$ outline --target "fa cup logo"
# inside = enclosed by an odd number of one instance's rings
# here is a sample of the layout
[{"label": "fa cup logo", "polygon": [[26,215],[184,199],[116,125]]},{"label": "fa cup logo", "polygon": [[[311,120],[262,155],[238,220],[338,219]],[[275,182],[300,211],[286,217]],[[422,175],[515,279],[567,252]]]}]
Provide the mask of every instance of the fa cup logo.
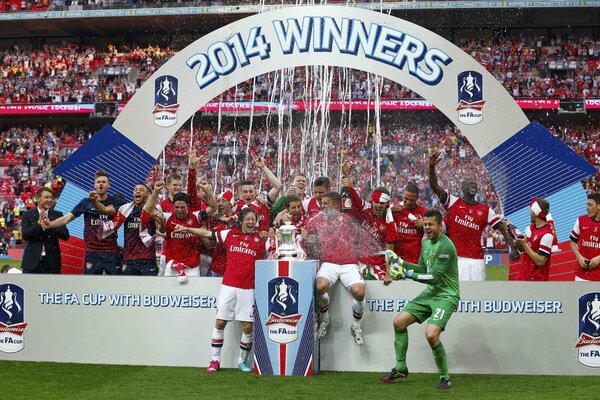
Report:
[{"label": "fa cup logo", "polygon": [[0,286],[0,351],[7,353],[14,353],[24,349],[24,340],[23,335],[28,324],[23,322],[23,289],[16,285],[5,284]]},{"label": "fa cup logo", "polygon": [[575,346],[578,351],[578,358],[580,363],[590,367],[600,367],[600,301],[599,299],[600,293],[589,293],[579,298],[579,338]]},{"label": "fa cup logo", "polygon": [[12,291],[9,285],[5,292],[0,293],[0,303],[2,304],[1,308],[4,313],[8,316],[8,323],[14,314],[10,311],[15,307],[17,312],[21,312],[22,309],[19,303],[17,298],[17,294]]},{"label": "fa cup logo", "polygon": [[298,325],[303,315],[298,313],[298,293],[299,287],[298,282],[291,278],[287,277],[279,277],[271,280],[268,285],[269,305],[269,314],[265,322],[267,330],[267,337],[271,340],[278,343],[290,343],[294,341],[298,338]]},{"label": "fa cup logo", "polygon": [[597,333],[600,328],[600,300],[598,300],[598,295],[596,294],[593,301],[588,301],[586,305],[586,311],[582,318],[582,321],[587,321],[592,324],[595,328]]},{"label": "fa cup logo", "polygon": [[288,298],[294,304],[296,303],[296,299],[293,294],[291,288],[285,281],[285,279],[282,279],[280,284],[275,284],[275,292],[271,298],[271,303],[276,303],[280,305],[281,309],[281,315],[286,315],[285,311],[287,307]]},{"label": "fa cup logo", "polygon": [[155,81],[155,99],[154,101],[155,107],[153,111],[154,122],[157,126],[164,127],[168,127],[176,124],[177,120],[176,114],[180,105],[177,100],[178,98],[178,79],[173,76],[167,75],[158,77]]},{"label": "fa cup logo", "polygon": [[483,113],[482,109],[485,104],[485,100],[483,100],[483,76],[479,73],[475,71],[464,71],[458,75],[458,99],[459,103],[456,110],[458,113],[458,120],[467,125],[473,125],[483,121]]}]

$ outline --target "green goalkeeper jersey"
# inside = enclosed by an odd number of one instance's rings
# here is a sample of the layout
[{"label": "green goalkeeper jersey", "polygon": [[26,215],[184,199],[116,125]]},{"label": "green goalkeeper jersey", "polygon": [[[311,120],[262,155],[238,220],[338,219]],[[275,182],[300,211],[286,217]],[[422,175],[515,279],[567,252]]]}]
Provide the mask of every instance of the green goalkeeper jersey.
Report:
[{"label": "green goalkeeper jersey", "polygon": [[407,270],[414,270],[413,280],[428,284],[423,293],[433,296],[453,297],[458,300],[460,296],[458,272],[458,261],[456,249],[451,240],[443,233],[437,242],[433,242],[429,239],[423,242],[420,257],[417,265],[405,261],[403,265]]}]

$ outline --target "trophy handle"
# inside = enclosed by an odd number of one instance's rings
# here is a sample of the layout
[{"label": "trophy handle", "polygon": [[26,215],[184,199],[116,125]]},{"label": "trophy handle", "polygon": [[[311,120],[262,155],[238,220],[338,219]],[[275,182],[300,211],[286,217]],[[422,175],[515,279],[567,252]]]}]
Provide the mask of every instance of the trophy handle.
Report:
[{"label": "trophy handle", "polygon": [[305,260],[306,258],[306,254],[301,245],[302,239],[301,235],[299,234],[297,234],[295,238],[295,242],[296,246],[297,254],[296,258],[299,260]]}]

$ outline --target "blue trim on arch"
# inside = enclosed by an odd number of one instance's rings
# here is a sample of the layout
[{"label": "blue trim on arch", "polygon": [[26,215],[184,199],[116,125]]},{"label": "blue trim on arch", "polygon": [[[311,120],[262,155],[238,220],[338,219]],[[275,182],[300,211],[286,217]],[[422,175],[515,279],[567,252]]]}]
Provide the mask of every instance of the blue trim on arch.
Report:
[{"label": "blue trim on arch", "polygon": [[110,125],[105,125],[83,146],[76,151],[54,170],[54,174],[62,177],[81,189],[87,191],[92,189],[95,172],[101,170],[108,172],[110,177],[110,188],[109,193],[113,195],[119,193],[123,195],[128,201],[132,201],[132,192],[136,184],[145,182],[147,176],[156,159]]},{"label": "blue trim on arch", "polygon": [[554,136],[538,122],[534,121],[482,158],[489,172],[503,206],[504,213],[508,215],[528,206],[532,198],[538,196],[547,197],[588,176],[596,173],[596,169],[580,157],[566,145]]},{"label": "blue trim on arch", "polygon": [[[550,210],[553,217],[558,240],[561,243],[569,240],[569,236],[576,220],[581,215],[586,214],[586,210],[587,194],[580,183],[576,182],[566,188],[546,197],[550,205]],[[513,224],[523,231],[530,223],[529,206],[528,206],[506,216]]]}]

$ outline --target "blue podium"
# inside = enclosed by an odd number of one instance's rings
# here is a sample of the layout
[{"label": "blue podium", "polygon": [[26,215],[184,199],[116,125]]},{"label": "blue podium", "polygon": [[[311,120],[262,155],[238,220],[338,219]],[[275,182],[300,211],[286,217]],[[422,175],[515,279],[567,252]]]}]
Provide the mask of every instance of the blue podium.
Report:
[{"label": "blue podium", "polygon": [[254,375],[311,376],[319,371],[319,342],[315,337],[315,318],[314,283],[319,261],[309,260],[262,260],[256,262],[255,275],[254,350]]}]

